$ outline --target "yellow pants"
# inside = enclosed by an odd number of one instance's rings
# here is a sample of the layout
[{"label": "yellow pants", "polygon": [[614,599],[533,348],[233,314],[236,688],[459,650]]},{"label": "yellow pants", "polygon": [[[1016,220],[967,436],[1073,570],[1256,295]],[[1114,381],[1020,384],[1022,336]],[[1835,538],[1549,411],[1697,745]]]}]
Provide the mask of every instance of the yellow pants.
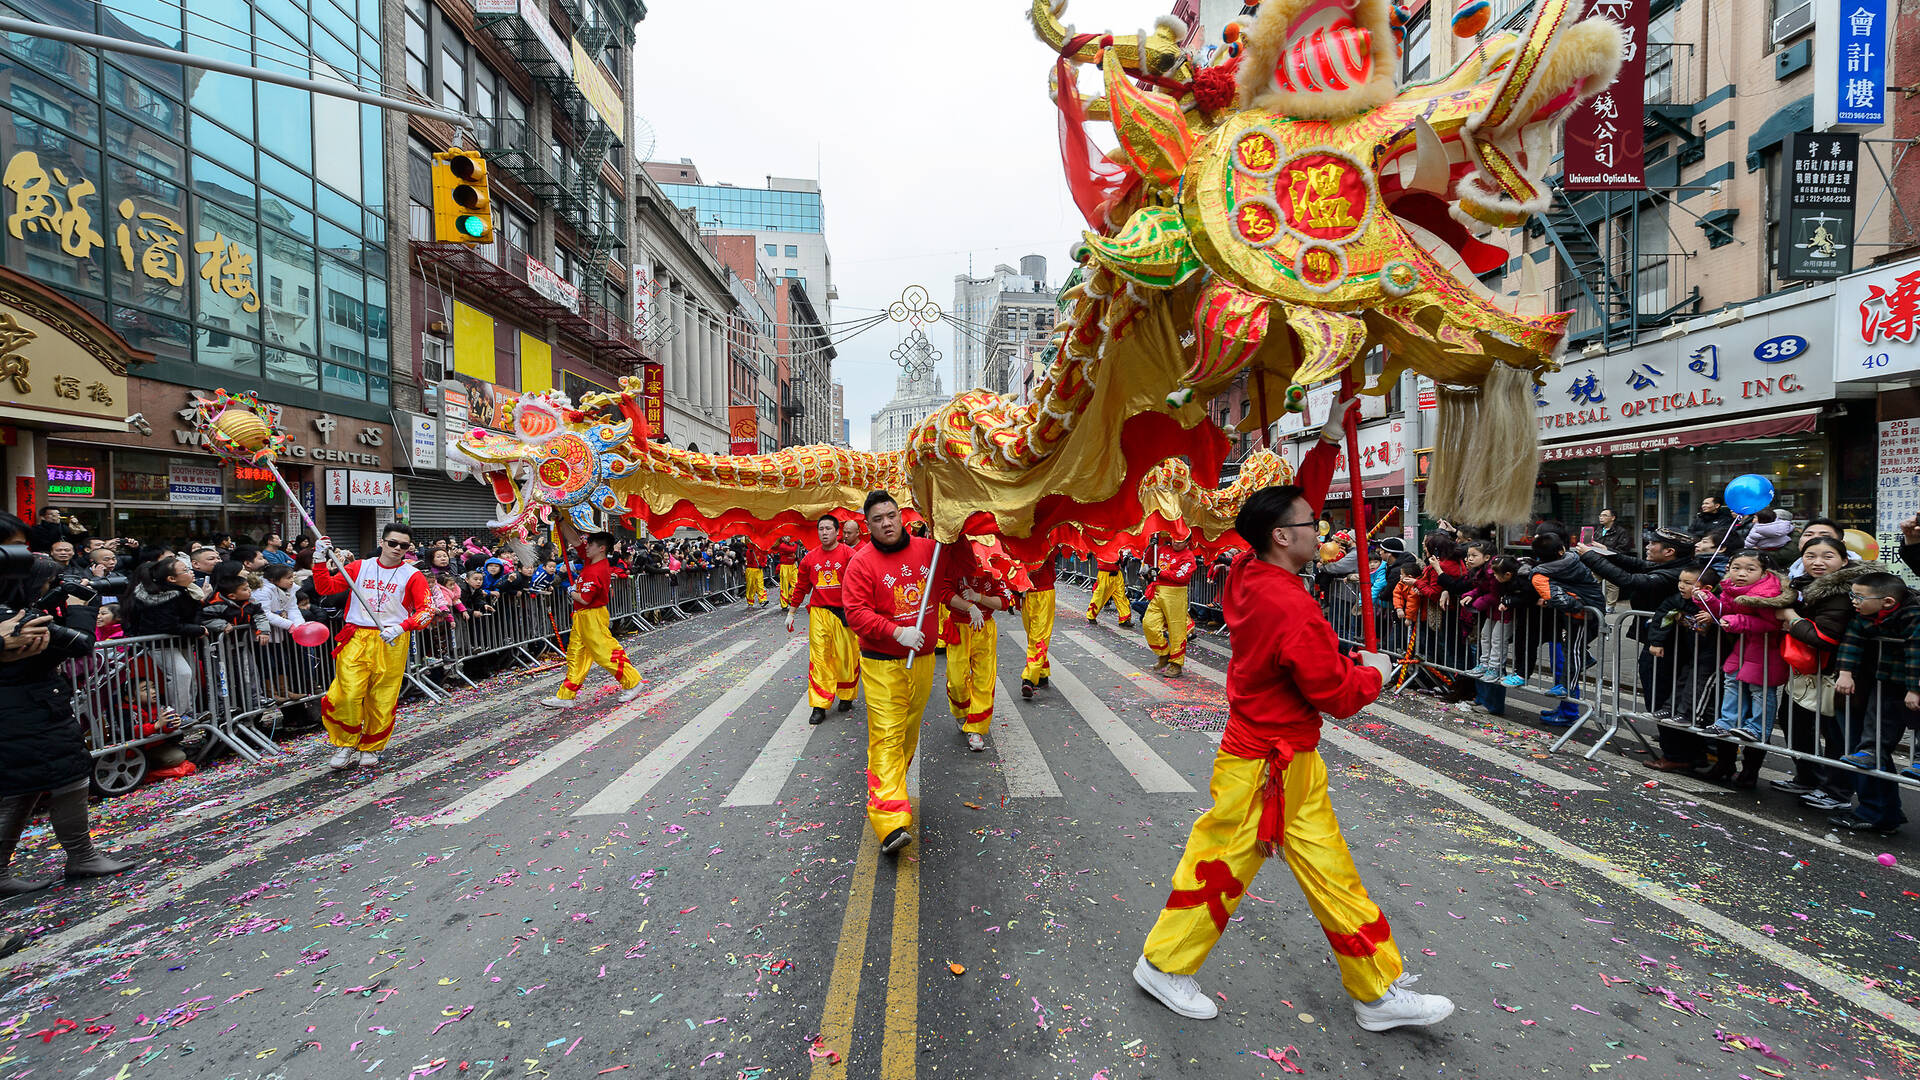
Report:
[{"label": "yellow pants", "polygon": [[862,659],[862,673],[865,680],[868,725],[867,814],[876,836],[883,840],[895,829],[911,826],[913,817],[907,786],[907,773],[917,748],[924,710],[931,692],[935,660],[930,653],[915,657],[910,671],[906,660]]},{"label": "yellow pants", "polygon": [[1095,620],[1106,603],[1111,599],[1118,614],[1120,625],[1130,625],[1132,614],[1123,578],[1119,572],[1098,571],[1097,583],[1087,613],[1088,621]]},{"label": "yellow pants", "polygon": [[[1267,762],[1217,752],[1211,784],[1214,805],[1194,825],[1172,883],[1172,892],[1145,944],[1145,957],[1161,971],[1190,975],[1201,967],[1265,859],[1255,844],[1267,776]],[[1369,897],[1342,836],[1328,797],[1326,767],[1317,751],[1296,754],[1284,774],[1283,846],[1286,860],[1332,948],[1347,992],[1357,1001],[1376,1001],[1404,969],[1385,917]]]},{"label": "yellow pants", "polygon": [[632,689],[643,681],[637,669],[632,666],[611,630],[609,608],[602,607],[574,611],[572,629],[567,651],[567,674],[555,696],[562,700],[572,700],[580,689],[592,666],[596,664],[613,674],[623,689]]},{"label": "yellow pants", "polygon": [[378,752],[387,745],[393,730],[397,702],[404,680],[410,634],[402,633],[390,644],[383,642],[377,631],[361,628],[339,649],[335,661],[335,675],[322,701],[321,718],[331,745],[367,752]]},{"label": "yellow pants", "polygon": [[1021,616],[1026,633],[1026,663],[1021,675],[1023,682],[1034,682],[1050,676],[1049,649],[1055,614],[1056,594],[1053,588],[1028,592],[1022,601]]},{"label": "yellow pants", "polygon": [[859,674],[859,656],[855,634],[831,611],[822,607],[809,608],[808,634],[809,638],[808,700],[811,707],[824,708],[837,698],[850,701],[854,697]]},{"label": "yellow pants", "polygon": [[946,654],[946,682],[950,708],[964,731],[985,735],[989,730],[992,718],[997,667],[997,632],[990,620],[976,630],[967,619],[955,617],[956,641],[948,647]]},{"label": "yellow pants", "polygon": [[1157,585],[1143,620],[1143,627],[1147,641],[1155,654],[1178,668],[1184,663],[1187,639],[1191,623],[1188,608],[1188,588],[1184,586],[1173,587]]},{"label": "yellow pants", "polygon": [[791,608],[795,600],[794,593],[797,582],[797,565],[793,563],[782,563],[778,569],[778,582],[782,609]]},{"label": "yellow pants", "polygon": [[745,568],[745,581],[744,602],[748,604],[764,604],[767,597],[764,578],[764,571],[761,567],[752,566]]}]

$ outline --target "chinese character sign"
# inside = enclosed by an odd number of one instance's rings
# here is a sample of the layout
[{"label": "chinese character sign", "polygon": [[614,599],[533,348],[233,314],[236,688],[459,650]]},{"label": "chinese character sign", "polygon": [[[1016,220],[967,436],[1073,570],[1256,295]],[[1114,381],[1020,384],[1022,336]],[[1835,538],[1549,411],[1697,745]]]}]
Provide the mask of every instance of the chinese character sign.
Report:
[{"label": "chinese character sign", "polygon": [[1784,228],[1778,252],[1780,277],[1791,279],[1832,279],[1852,272],[1859,140],[1857,134],[1836,131],[1823,133],[1801,132],[1788,137],[1781,215]]},{"label": "chinese character sign", "polygon": [[655,440],[664,439],[664,368],[660,363],[648,362],[642,365],[642,399],[644,416],[648,429],[645,437]]},{"label": "chinese character sign", "polygon": [[1823,130],[1831,126],[1876,127],[1888,122],[1886,99],[1889,0],[1828,0],[1817,7],[1819,32],[1815,42],[1817,73],[1815,127]]},{"label": "chinese character sign", "polygon": [[1645,104],[1645,74],[1650,0],[1588,0],[1583,17],[1604,17],[1619,24],[1627,42],[1619,75],[1607,89],[1572,113],[1565,123],[1564,190],[1639,190],[1645,188],[1643,115]]},{"label": "chinese character sign", "polygon": [[[1878,476],[1876,507],[1876,535],[1883,552],[1896,552],[1902,543],[1899,522],[1920,512],[1920,419],[1901,419],[1879,423]],[[1920,580],[1904,568],[1897,559],[1889,559],[1887,564],[1900,571],[1910,585],[1920,587]]]}]

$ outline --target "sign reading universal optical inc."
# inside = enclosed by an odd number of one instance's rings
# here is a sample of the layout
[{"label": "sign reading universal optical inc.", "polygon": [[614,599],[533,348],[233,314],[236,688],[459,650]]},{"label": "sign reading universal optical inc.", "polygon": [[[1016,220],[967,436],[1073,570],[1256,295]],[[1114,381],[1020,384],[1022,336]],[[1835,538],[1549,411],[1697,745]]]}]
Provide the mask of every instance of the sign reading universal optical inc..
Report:
[{"label": "sign reading universal optical inc.", "polygon": [[1873,381],[1920,372],[1920,258],[1873,269],[1836,281],[1831,329],[1834,342],[1833,375],[1836,382]]},{"label": "sign reading universal optical inc.", "polygon": [[[1570,358],[1560,372],[1549,374],[1536,392],[1536,414],[1543,444],[1594,436],[1607,436],[1649,428],[1689,425],[1747,413],[1783,410],[1830,400],[1834,381],[1826,344],[1832,333],[1831,300],[1821,296],[1760,311],[1750,304],[1743,319],[1591,359]],[[1544,445],[1543,460],[1556,460],[1554,447]]]},{"label": "sign reading universal optical inc.", "polygon": [[1563,188],[1567,190],[1637,190],[1646,188],[1643,117],[1650,0],[1587,0],[1583,17],[1603,17],[1619,25],[1626,43],[1626,52],[1618,76],[1609,87],[1570,114],[1564,127]]}]

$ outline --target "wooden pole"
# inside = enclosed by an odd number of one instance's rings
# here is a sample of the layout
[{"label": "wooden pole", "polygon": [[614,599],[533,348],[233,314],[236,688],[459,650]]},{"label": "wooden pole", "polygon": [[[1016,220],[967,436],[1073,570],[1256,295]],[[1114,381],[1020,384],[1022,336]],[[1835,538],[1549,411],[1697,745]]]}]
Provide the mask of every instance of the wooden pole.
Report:
[{"label": "wooden pole", "polygon": [[[1361,463],[1358,451],[1358,411],[1349,407],[1344,416],[1346,435],[1346,452],[1352,504],[1352,529],[1356,544],[1357,566],[1362,597],[1361,616],[1365,649],[1370,652],[1378,651],[1370,570]],[[1354,396],[1357,385],[1350,368],[1342,377],[1341,400],[1346,401]]]}]

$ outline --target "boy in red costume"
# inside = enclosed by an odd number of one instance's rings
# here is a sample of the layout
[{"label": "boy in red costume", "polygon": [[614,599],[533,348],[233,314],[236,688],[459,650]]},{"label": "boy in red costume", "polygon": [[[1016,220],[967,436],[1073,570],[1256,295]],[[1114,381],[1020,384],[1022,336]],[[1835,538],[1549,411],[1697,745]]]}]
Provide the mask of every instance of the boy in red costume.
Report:
[{"label": "boy in red costume", "polygon": [[1299,486],[1266,487],[1247,500],[1234,525],[1253,550],[1235,561],[1223,589],[1223,609],[1233,642],[1227,682],[1229,716],[1209,787],[1215,803],[1194,825],[1172,882],[1173,888],[1134,968],[1134,980],[1171,1010],[1194,1019],[1212,1019],[1218,1008],[1191,977],[1205,961],[1263,862],[1284,847],[1290,868],[1331,946],[1361,1026],[1369,1031],[1436,1023],[1454,1010],[1448,998],[1412,992],[1385,917],[1367,895],[1328,800],[1327,770],[1317,750],[1323,712],[1350,717],[1378,697],[1389,663],[1383,654],[1362,653],[1358,665],[1341,654],[1332,628],[1302,581],[1301,573],[1317,556],[1316,519],[1330,481],[1346,412],[1355,402],[1341,402],[1299,469]]},{"label": "boy in red costume", "polygon": [[946,654],[947,691],[950,707],[971,753],[985,750],[985,737],[991,726],[997,671],[997,631],[992,622],[992,612],[1008,610],[1012,600],[1004,586],[978,565],[967,544],[953,544],[952,556],[961,566],[954,585],[955,594],[948,602],[953,630]]},{"label": "boy in red costume", "polygon": [[643,678],[632,664],[611,629],[609,608],[612,585],[612,565],[607,558],[615,540],[609,532],[594,532],[582,538],[569,519],[560,516],[559,528],[563,542],[582,564],[573,584],[573,621],[567,649],[567,672],[555,695],[539,703],[549,708],[568,709],[577,705],[576,696],[595,663],[613,675],[623,688],[616,698],[617,703],[629,702],[641,692]]},{"label": "boy in red costume", "polygon": [[778,584],[782,610],[786,611],[795,606],[795,585],[797,581],[797,564],[800,554],[800,543],[789,535],[780,539],[773,548],[773,557],[776,563]]},{"label": "boy in red costume", "polygon": [[937,545],[930,538],[909,536],[901,523],[898,505],[886,491],[874,491],[866,499],[865,512],[870,538],[848,565],[842,593],[848,622],[859,640],[869,723],[867,816],[885,854],[895,854],[911,842],[912,807],[907,791],[906,774],[916,751],[923,713],[931,690],[935,662],[932,652],[938,611],[952,595],[952,553],[942,560],[936,576],[933,565]]},{"label": "boy in red costume", "polygon": [[1197,561],[1189,546],[1189,533],[1184,521],[1175,521],[1171,545],[1157,548],[1151,572],[1148,609],[1142,621],[1147,641],[1159,659],[1154,670],[1171,678],[1180,678],[1185,659],[1189,625],[1188,586],[1197,567]]},{"label": "boy in red costume", "polygon": [[1026,635],[1026,663],[1022,673],[1021,693],[1024,699],[1032,699],[1037,688],[1049,686],[1050,670],[1049,650],[1056,608],[1056,564],[1061,550],[1056,547],[1047,556],[1043,563],[1029,574],[1032,588],[1021,597],[1020,612]]},{"label": "boy in red costume", "polygon": [[[412,547],[410,528],[395,521],[382,529],[380,553],[376,560],[354,560],[337,576],[326,560],[333,548],[330,539],[322,535],[314,550],[312,581],[317,594],[332,595],[350,591],[349,580],[359,587],[351,598],[335,652],[336,672],[322,702],[322,720],[330,742],[338,749],[327,764],[335,770],[380,764],[379,753],[390,740],[408,656],[409,632],[428,624],[433,616],[427,578],[404,559]],[[361,601],[362,594],[375,606],[371,613]]]},{"label": "boy in red costume", "polygon": [[[809,723],[816,726],[826,719],[826,707],[839,697],[838,711],[851,712],[860,672],[858,646],[846,619],[843,602],[843,583],[852,552],[839,543],[839,521],[829,514],[818,522],[819,547],[801,559],[795,589],[796,605],[807,604],[809,609],[809,643],[808,698],[811,709]],[[791,634],[795,625],[795,610],[788,610],[785,627]]]}]

